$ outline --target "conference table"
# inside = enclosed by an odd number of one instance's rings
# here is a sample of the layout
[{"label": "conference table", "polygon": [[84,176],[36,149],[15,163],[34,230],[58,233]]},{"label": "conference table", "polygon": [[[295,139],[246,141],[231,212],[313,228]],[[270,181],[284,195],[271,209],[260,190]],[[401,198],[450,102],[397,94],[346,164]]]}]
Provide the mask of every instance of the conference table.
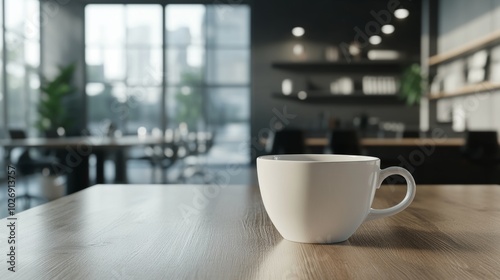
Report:
[{"label": "conference table", "polygon": [[[394,216],[366,222],[346,242],[335,244],[301,244],[284,240],[274,227],[267,215],[257,186],[229,185],[220,182],[213,185],[96,185],[79,192],[17,214],[15,265],[16,272],[9,271],[10,263],[2,262],[0,279],[500,279],[500,185],[418,185],[414,202],[404,211]],[[382,208],[396,204],[405,195],[406,187],[399,185],[383,185],[376,193],[373,207]],[[9,253],[5,242],[2,253]],[[6,218],[1,222],[5,225],[12,221]]]},{"label": "conference table", "polygon": [[88,156],[92,154],[96,155],[96,183],[104,183],[104,160],[109,153],[115,153],[116,158],[115,163],[115,183],[127,183],[125,151],[131,147],[137,146],[160,145],[166,143],[168,139],[160,136],[145,135],[143,136],[124,136],[118,137],[96,136],[63,137],[59,138],[37,138],[15,139],[4,139],[0,140],[0,147],[4,147],[7,151],[5,154],[5,162],[10,162],[9,151],[16,147],[29,148],[38,148],[60,150],[65,151],[66,154],[63,161],[53,165],[55,170],[66,173],[74,179],[68,185],[69,189],[69,193],[75,192],[89,186],[88,173]]},{"label": "conference table", "polygon": [[[462,183],[466,184],[477,183],[492,183],[500,182],[498,175],[488,173],[482,168],[471,163],[464,158],[463,151],[465,144],[465,138],[447,137],[443,134],[437,134],[437,137],[407,138],[360,138],[360,145],[364,154],[380,158],[382,163],[383,167],[398,165],[409,169],[412,173],[417,183],[430,184],[449,184]],[[308,152],[313,153],[323,153],[329,142],[327,138],[315,136],[317,137],[307,137],[304,142]]]},{"label": "conference table", "polygon": [[[427,145],[432,144],[436,146],[452,146],[459,147],[465,145],[465,139],[461,138],[361,138],[360,141],[360,145],[366,147],[389,146],[395,147],[402,146],[410,146]],[[305,139],[305,145],[311,147],[326,147],[328,144],[328,139],[324,137],[309,137]]]}]

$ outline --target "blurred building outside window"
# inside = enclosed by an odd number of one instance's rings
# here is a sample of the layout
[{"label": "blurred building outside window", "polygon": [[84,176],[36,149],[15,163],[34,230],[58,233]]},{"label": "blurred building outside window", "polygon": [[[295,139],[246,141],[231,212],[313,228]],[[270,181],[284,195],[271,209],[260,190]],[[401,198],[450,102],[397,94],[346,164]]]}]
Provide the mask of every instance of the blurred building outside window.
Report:
[{"label": "blurred building outside window", "polygon": [[[166,113],[167,129],[177,129],[181,124],[187,126],[190,131],[209,131],[214,133],[215,141],[207,159],[208,163],[246,163],[250,162],[249,153],[241,147],[250,137],[250,8],[245,5],[219,5],[175,4],[163,6],[152,4],[129,5],[115,4],[88,4],[85,11],[87,82],[86,86],[89,130],[97,131],[104,120],[112,121],[124,134],[135,134],[140,127],[145,127],[148,132],[161,128],[162,105]],[[165,45],[161,33],[165,31]],[[163,93],[165,103],[161,103]]]}]

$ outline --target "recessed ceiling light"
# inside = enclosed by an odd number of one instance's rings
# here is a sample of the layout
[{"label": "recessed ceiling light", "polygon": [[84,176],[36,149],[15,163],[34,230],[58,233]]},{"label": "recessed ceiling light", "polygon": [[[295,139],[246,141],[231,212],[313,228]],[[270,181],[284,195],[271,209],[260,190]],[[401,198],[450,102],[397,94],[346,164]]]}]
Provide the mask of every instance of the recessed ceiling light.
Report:
[{"label": "recessed ceiling light", "polygon": [[304,91],[300,91],[298,94],[298,98],[301,100],[305,100],[307,97],[307,92]]},{"label": "recessed ceiling light", "polygon": [[373,45],[377,45],[381,43],[382,39],[380,36],[376,35],[373,36],[372,35],[369,39],[369,42]]},{"label": "recessed ceiling light", "polygon": [[305,33],[305,31],[303,27],[294,27],[292,30],[292,34],[296,37],[300,37],[304,35]]},{"label": "recessed ceiling light", "polygon": [[407,9],[401,8],[394,11],[394,13],[395,17],[399,19],[404,19],[408,17],[409,15],[409,11]]},{"label": "recessed ceiling light", "polygon": [[382,32],[385,34],[391,34],[395,31],[395,27],[393,25],[387,24],[388,25],[383,25],[381,28]]}]

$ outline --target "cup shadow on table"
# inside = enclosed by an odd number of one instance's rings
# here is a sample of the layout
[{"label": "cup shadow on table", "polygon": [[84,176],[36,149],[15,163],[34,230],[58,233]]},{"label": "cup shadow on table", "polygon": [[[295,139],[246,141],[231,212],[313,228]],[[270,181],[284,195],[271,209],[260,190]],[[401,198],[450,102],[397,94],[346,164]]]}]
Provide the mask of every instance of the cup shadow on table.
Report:
[{"label": "cup shadow on table", "polygon": [[393,226],[383,230],[372,231],[366,230],[362,230],[357,232],[346,241],[339,243],[327,245],[340,246],[350,246],[395,249],[411,249],[435,251],[449,251],[462,252],[466,251],[473,252],[477,251],[483,252],[488,249],[477,240],[498,240],[498,233],[470,232],[456,232],[446,233],[436,230],[425,230],[410,228],[399,226]]}]

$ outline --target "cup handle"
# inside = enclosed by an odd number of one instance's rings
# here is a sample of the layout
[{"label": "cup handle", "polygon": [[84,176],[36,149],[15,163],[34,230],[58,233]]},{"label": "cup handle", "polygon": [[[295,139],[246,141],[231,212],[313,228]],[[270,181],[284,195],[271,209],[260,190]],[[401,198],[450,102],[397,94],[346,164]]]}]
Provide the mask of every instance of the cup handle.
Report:
[{"label": "cup handle", "polygon": [[381,209],[376,209],[370,208],[370,212],[365,220],[366,221],[372,220],[389,216],[396,214],[402,211],[410,205],[413,200],[415,196],[416,190],[416,184],[410,172],[403,168],[399,167],[390,167],[380,171],[379,175],[379,179],[377,183],[377,189],[379,189],[384,179],[390,176],[395,175],[399,175],[405,178],[407,185],[407,192],[405,198],[398,204],[389,208]]}]

